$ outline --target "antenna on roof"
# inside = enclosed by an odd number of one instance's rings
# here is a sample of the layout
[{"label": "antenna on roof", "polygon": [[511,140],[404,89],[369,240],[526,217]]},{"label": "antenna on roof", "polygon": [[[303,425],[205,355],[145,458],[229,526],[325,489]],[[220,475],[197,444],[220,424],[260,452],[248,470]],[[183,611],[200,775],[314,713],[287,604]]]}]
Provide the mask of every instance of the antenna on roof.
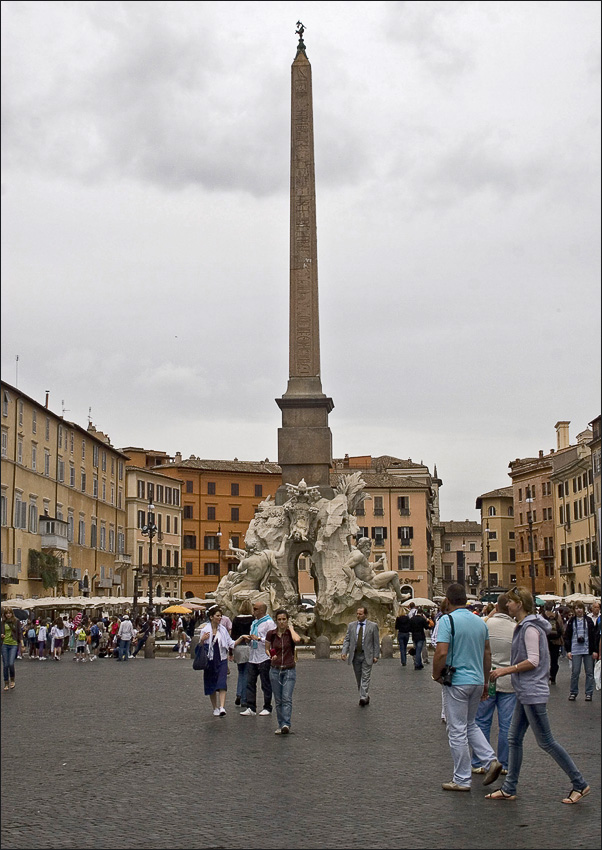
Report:
[{"label": "antenna on roof", "polygon": [[88,424],[91,425],[92,423],[92,417],[91,413],[92,409],[90,405],[89,407],[88,418]]},{"label": "antenna on roof", "polygon": [[66,412],[70,412],[70,409],[66,409],[64,405],[65,405],[65,399],[61,400],[62,409],[62,413],[63,419]]},{"label": "antenna on roof", "polygon": [[19,388],[18,387],[18,367],[19,355],[16,355],[15,360],[15,387]]}]

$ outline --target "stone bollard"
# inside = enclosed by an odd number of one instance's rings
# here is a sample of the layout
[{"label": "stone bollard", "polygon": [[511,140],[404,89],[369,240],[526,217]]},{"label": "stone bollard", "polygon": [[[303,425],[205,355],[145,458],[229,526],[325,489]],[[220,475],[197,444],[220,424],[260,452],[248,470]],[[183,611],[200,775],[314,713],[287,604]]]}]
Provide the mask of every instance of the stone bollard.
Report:
[{"label": "stone bollard", "polygon": [[144,658],[147,659],[155,659],[155,640],[153,636],[149,636],[146,641],[144,647]]},{"label": "stone bollard", "polygon": [[326,659],[330,658],[330,641],[328,637],[323,635],[316,638],[315,645],[315,659]]},{"label": "stone bollard", "polygon": [[381,642],[381,656],[384,658],[393,658],[393,638],[389,635],[384,635]]}]

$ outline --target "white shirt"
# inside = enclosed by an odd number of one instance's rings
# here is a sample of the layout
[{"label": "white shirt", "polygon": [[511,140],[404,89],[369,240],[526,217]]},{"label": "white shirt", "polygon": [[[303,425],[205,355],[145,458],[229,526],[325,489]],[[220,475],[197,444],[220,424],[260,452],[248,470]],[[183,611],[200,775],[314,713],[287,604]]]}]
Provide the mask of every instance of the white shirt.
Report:
[{"label": "white shirt", "polygon": [[268,631],[276,628],[276,623],[270,617],[258,626],[257,635],[252,635],[254,642],[258,645],[254,648],[253,641],[250,645],[250,651],[249,662],[255,664],[260,664],[270,659],[266,652],[265,637]]},{"label": "white shirt", "polygon": [[46,641],[47,637],[47,630],[46,626],[41,625],[43,626],[40,626],[37,638],[38,642],[45,641]]},{"label": "white shirt", "polygon": [[219,624],[216,636],[213,636],[211,624],[206,624],[201,630],[199,637],[202,639],[203,635],[209,634],[209,640],[205,642],[209,651],[211,643],[215,640],[219,646],[221,661],[227,659],[229,649],[234,646],[234,642],[224,625]]}]

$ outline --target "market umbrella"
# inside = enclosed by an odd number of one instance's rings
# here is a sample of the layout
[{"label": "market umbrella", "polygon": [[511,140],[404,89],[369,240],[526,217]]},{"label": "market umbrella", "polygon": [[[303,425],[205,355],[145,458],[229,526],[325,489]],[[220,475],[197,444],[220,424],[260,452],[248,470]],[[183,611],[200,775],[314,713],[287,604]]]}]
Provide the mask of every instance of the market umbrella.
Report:
[{"label": "market umbrella", "polygon": [[600,602],[600,597],[597,597],[591,594],[579,593],[575,593],[568,596],[564,597],[564,601],[570,603],[580,601],[586,604],[591,604],[595,602]]},{"label": "market umbrella", "polygon": [[545,602],[550,601],[555,602],[559,602],[561,601],[561,597],[554,594],[539,594],[538,597],[539,599],[544,601]]},{"label": "market umbrella", "polygon": [[192,611],[196,611],[203,610],[206,606],[196,603],[194,603],[187,601],[181,603],[181,607],[187,608],[189,612]]},{"label": "market umbrella", "polygon": [[191,604],[205,606],[207,603],[207,601],[193,596],[194,597],[186,598],[181,600],[182,604],[186,605]]},{"label": "market umbrella", "polygon": [[191,614],[191,609],[186,607],[182,605],[172,605],[164,609],[162,613],[185,614]]},{"label": "market umbrella", "polygon": [[423,607],[435,607],[436,603],[429,599],[419,597],[415,597],[407,600],[402,604],[407,605],[412,601],[416,606]]}]

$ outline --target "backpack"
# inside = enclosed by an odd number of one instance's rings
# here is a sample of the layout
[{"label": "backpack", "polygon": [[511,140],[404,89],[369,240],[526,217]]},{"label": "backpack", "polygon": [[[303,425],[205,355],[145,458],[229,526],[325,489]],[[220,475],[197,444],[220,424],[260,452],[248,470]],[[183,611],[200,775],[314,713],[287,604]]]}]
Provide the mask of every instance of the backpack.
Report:
[{"label": "backpack", "polygon": [[31,627],[28,631],[26,636],[30,639],[35,639],[36,635],[36,631],[35,628]]},{"label": "backpack", "polygon": [[85,629],[82,628],[77,630],[76,636],[77,640],[81,642],[86,641],[86,637],[87,637]]},{"label": "backpack", "polygon": [[94,624],[91,628],[91,635],[96,638],[99,634],[99,629],[98,625]]},{"label": "backpack", "polygon": [[560,631],[558,623],[558,616],[556,613],[553,619],[547,619],[551,627],[551,630],[547,638],[552,640],[556,639],[560,637]]}]

